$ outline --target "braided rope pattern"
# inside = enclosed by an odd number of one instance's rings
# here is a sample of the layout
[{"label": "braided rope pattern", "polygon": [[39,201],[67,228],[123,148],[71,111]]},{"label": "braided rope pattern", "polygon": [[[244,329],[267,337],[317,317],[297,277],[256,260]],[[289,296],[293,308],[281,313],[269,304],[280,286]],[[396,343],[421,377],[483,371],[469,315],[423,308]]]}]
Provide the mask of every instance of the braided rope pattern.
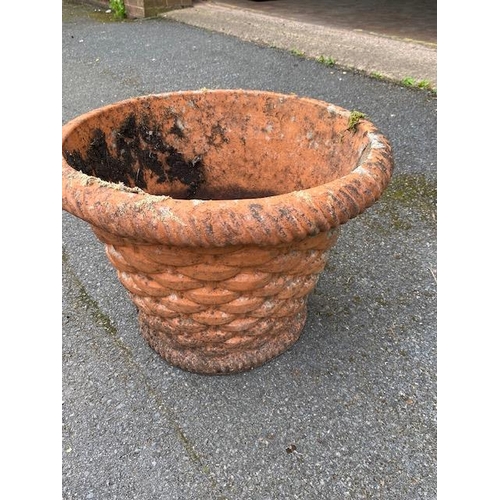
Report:
[{"label": "braided rope pattern", "polygon": [[[342,140],[348,141],[352,150],[361,151],[359,161],[348,174],[317,186],[284,194],[254,199],[200,200],[186,200],[150,194],[144,191],[108,182],[73,169],[63,157],[62,163],[63,181],[63,209],[91,224],[123,237],[141,242],[186,247],[213,247],[231,245],[276,245],[293,242],[335,228],[360,214],[378,200],[389,183],[393,169],[392,149],[388,141],[371,122],[362,119],[354,130],[344,129]],[[321,101],[293,96],[282,96],[286,101],[301,101],[306,109],[320,109],[331,121],[333,127],[342,124],[347,128],[349,113],[341,108]],[[63,139],[76,134],[82,125],[95,116],[105,119],[107,110],[127,106],[126,101],[95,110],[71,121],[63,127]],[[275,95],[271,93],[244,91],[244,95]],[[197,92],[185,92],[186,99]],[[305,169],[314,167],[304,164]]]},{"label": "braided rope pattern", "polygon": [[94,232],[105,245],[107,256],[116,269],[120,280],[138,309],[141,333],[153,348],[171,363],[184,369],[200,373],[226,373],[251,369],[278,355],[292,345],[300,336],[306,317],[307,298],[314,288],[328,258],[328,251],[336,242],[339,230],[325,232],[297,243],[272,247],[234,247],[206,249],[196,249],[157,245],[137,245],[95,228]]}]

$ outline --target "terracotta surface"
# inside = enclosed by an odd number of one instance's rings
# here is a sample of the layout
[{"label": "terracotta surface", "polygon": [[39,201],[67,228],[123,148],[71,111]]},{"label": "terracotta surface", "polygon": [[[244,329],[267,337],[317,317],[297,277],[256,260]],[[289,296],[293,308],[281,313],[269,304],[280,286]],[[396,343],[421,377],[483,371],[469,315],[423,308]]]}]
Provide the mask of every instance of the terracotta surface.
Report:
[{"label": "terracotta surface", "polygon": [[152,347],[171,363],[189,371],[208,374],[237,372],[254,368],[283,352],[298,339],[305,323],[308,294],[312,291],[338,235],[339,226],[358,215],[378,199],[389,182],[393,167],[391,147],[371,122],[364,120],[349,127],[350,112],[326,102],[267,92],[235,90],[181,92],[135,98],[89,112],[63,126],[63,209],[88,222],[105,247],[109,258],[138,309],[140,330]]}]

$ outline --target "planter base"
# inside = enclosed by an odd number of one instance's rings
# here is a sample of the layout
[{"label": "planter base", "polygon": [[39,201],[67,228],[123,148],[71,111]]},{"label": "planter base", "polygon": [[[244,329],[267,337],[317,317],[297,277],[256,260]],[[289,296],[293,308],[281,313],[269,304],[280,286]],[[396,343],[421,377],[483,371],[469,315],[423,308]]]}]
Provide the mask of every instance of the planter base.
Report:
[{"label": "planter base", "polygon": [[175,343],[170,336],[164,334],[159,330],[149,325],[139,317],[140,330],[142,335],[152,348],[162,357],[172,365],[187,371],[207,375],[227,375],[247,371],[260,366],[283,353],[287,350],[299,339],[305,324],[307,314],[305,309],[294,318],[286,318],[286,325],[274,330],[271,336],[265,339],[258,348],[250,349],[239,349],[232,352],[227,352],[227,346],[223,346],[224,352],[220,354],[213,352],[208,356],[206,349],[186,348]]},{"label": "planter base", "polygon": [[182,248],[160,245],[139,245],[94,228],[95,235],[105,244],[107,255],[137,308],[141,333],[155,351],[173,365],[188,371],[204,374],[224,374],[246,371],[259,366],[287,350],[299,337],[305,323],[308,297],[315,287],[328,258],[330,248],[336,243],[340,230],[336,228],[293,243],[262,247],[253,246],[213,248]]}]

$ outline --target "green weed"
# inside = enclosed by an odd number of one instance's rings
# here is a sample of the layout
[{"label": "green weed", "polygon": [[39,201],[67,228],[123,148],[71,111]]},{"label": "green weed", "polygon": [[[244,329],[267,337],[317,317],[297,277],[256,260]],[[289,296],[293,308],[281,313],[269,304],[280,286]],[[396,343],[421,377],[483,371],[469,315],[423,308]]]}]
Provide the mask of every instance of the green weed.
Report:
[{"label": "green weed", "polygon": [[428,80],[417,80],[413,78],[409,77],[401,79],[401,84],[405,86],[405,87],[418,88],[420,89],[429,91],[437,95],[437,91]]},{"label": "green weed", "polygon": [[356,127],[358,123],[361,119],[366,118],[365,114],[359,111],[356,110],[352,110],[350,114],[348,123],[348,127],[347,130],[355,130]]},{"label": "green weed", "polygon": [[109,7],[112,11],[116,19],[122,19],[126,18],[126,9],[124,4],[124,0],[110,0],[109,5]]},{"label": "green weed", "polygon": [[412,87],[416,86],[416,81],[415,79],[410,77],[405,77],[407,78],[403,78],[401,82],[404,86],[408,87]]},{"label": "green weed", "polygon": [[318,62],[327,66],[334,66],[336,62],[332,57],[327,57],[323,55],[320,55],[320,56],[316,58],[317,62]]}]

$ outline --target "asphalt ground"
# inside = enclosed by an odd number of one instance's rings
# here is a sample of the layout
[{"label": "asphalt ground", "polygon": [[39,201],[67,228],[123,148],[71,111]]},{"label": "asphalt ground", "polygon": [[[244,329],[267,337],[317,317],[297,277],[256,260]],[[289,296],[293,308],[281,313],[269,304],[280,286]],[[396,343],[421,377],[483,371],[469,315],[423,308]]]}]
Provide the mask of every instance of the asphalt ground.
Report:
[{"label": "asphalt ground", "polygon": [[133,96],[170,91],[206,88],[240,88],[269,90],[312,97],[364,112],[392,142],[396,169],[390,186],[377,204],[345,226],[309,304],[308,320],[300,340],[288,351],[262,367],[246,373],[222,377],[199,376],[171,367],[146,344],[139,334],[135,310],[107,260],[103,248],[86,223],[64,212],[62,222],[62,394],[63,398],[62,493],[63,499],[224,499],[244,500],[368,498],[416,500],[437,498],[436,372],[437,321],[436,266],[437,99],[433,93],[371,78],[362,73],[327,66],[289,52],[163,18],[113,23],[89,6],[64,2],[62,32],[62,122],[92,109]]}]

